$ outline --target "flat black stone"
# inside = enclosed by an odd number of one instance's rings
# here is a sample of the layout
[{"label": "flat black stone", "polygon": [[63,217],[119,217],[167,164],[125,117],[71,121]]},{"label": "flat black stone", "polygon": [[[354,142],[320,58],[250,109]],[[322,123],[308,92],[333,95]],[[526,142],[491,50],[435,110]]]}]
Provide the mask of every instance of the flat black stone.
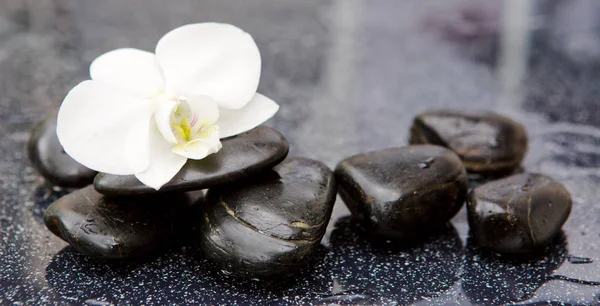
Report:
[{"label": "flat black stone", "polygon": [[97,172],[90,169],[80,164],[70,157],[63,149],[56,135],[56,114],[53,114],[37,124],[32,131],[28,144],[28,153],[30,161],[34,167],[50,184],[62,187],[82,187],[91,184]]},{"label": "flat black stone", "polygon": [[460,156],[469,172],[487,173],[492,172],[510,172],[519,166],[527,150],[528,140],[525,128],[519,123],[509,118],[493,113],[471,113],[446,110],[438,110],[422,113],[416,117],[411,128],[410,139],[410,144],[433,144],[447,147],[454,151]]},{"label": "flat black stone", "polygon": [[149,197],[107,198],[95,191],[91,185],[67,195],[59,199],[48,208],[44,216],[44,222],[50,231],[73,246],[77,250],[86,255],[104,258],[121,259],[145,256],[169,246],[173,242],[178,240],[177,236],[187,223],[186,218],[190,213],[192,206],[193,196],[185,194],[172,194],[156,195]]},{"label": "flat black stone", "polygon": [[484,247],[500,253],[516,254],[531,253],[545,246],[559,233],[562,226],[570,214],[572,203],[570,195],[563,185],[543,175],[530,173],[523,173],[487,183],[472,190],[468,197],[467,203],[470,232],[476,243]]},{"label": "flat black stone", "polygon": [[289,146],[283,135],[274,129],[266,126],[261,126],[249,131],[222,141],[223,146],[220,151],[201,160],[189,160],[175,177],[158,191],[144,185],[133,175],[123,176],[101,173],[97,175],[94,181],[94,186],[98,192],[108,195],[133,195],[148,194],[160,192],[185,191],[205,189],[232,182],[251,176],[262,171],[270,169],[281,162],[287,155]]},{"label": "flat black stone", "polygon": [[202,224],[197,232],[198,239],[206,256],[219,263],[222,269],[236,275],[257,278],[268,278],[289,275],[303,267],[311,254],[319,245],[331,215],[336,195],[336,188],[333,173],[323,164],[317,161],[301,158],[289,158],[269,172],[242,183],[208,190]]},{"label": "flat black stone", "polygon": [[393,148],[355,155],[340,162],[336,168],[335,173],[340,195],[354,216],[366,230],[379,236],[409,240],[418,236],[432,232],[440,228],[458,212],[464,201],[467,191],[467,177],[465,169],[459,157],[453,152],[442,147],[430,145],[417,145],[401,148]]}]

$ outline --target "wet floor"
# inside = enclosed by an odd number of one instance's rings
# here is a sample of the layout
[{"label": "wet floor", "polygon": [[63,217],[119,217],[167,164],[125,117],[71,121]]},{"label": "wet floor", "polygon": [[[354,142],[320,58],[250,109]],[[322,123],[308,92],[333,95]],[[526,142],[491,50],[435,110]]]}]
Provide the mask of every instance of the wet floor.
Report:
[{"label": "wet floor", "polygon": [[[500,1],[451,0],[411,1],[322,0],[287,1],[170,1],[80,1],[58,0],[26,1],[0,0],[0,279],[0,304],[66,303],[100,305],[115,303],[174,304],[212,303],[217,304],[400,304],[437,305],[565,303],[575,305],[600,305],[600,101],[600,2],[592,0]],[[56,110],[68,89],[87,77],[87,66],[98,54],[119,47],[134,47],[151,51],[160,36],[178,25],[202,21],[218,21],[236,24],[253,35],[262,53],[263,69],[259,91],[281,104],[281,111],[268,123],[282,132],[290,142],[291,154],[318,159],[332,167],[345,157],[364,151],[408,144],[408,130],[415,115],[431,108],[491,109],[522,122],[528,129],[531,147],[522,167],[527,171],[540,172],[561,181],[574,197],[573,210],[561,236],[540,256],[526,261],[505,261],[479,250],[469,239],[465,210],[461,211],[442,235],[416,247],[397,249],[369,243],[354,226],[339,198],[326,237],[310,268],[284,286],[230,278],[194,253],[191,247],[178,248],[162,256],[135,263],[112,264],[82,257],[45,229],[42,220],[43,210],[62,192],[47,190],[27,160],[25,149],[29,130],[46,114]]]}]

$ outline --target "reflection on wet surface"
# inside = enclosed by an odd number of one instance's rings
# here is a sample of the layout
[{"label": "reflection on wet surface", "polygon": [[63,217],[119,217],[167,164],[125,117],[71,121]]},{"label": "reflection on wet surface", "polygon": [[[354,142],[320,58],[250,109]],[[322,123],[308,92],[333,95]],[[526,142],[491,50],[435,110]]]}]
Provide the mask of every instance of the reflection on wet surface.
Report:
[{"label": "reflection on wet surface", "polygon": [[[365,0],[249,1],[174,1],[166,7],[162,1],[87,1],[57,0],[27,1],[0,0],[0,205],[0,304],[59,302],[95,305],[128,302],[138,304],[180,303],[329,304],[414,303],[418,305],[489,303],[541,304],[548,301],[587,305],[600,303],[600,205],[600,120],[598,77],[600,73],[600,2],[584,0],[517,1],[436,0],[428,1]],[[46,114],[55,111],[68,89],[87,76],[88,62],[107,50],[126,46],[152,50],[159,36],[178,25],[210,19],[237,24],[254,35],[264,58],[260,91],[281,104],[281,111],[269,124],[282,132],[290,142],[291,154],[322,160],[330,167],[354,153],[407,144],[409,127],[415,115],[432,108],[489,109],[509,116],[526,125],[531,145],[522,168],[551,176],[566,185],[574,200],[571,216],[563,228],[565,234],[538,259],[513,262],[483,253],[469,243],[465,209],[452,220],[453,229],[426,243],[401,250],[371,245],[353,225],[342,202],[338,198],[327,236],[312,265],[297,278],[278,285],[231,278],[216,270],[190,247],[177,248],[157,258],[120,264],[99,261],[79,255],[44,228],[41,218],[44,210],[59,194],[47,190],[27,162],[25,148],[30,128]]]},{"label": "reflection on wet surface", "polygon": [[[106,302],[135,303],[143,302],[146,296],[152,296],[155,303],[222,303],[227,304],[251,302],[256,304],[300,302],[317,304],[322,303],[390,303],[395,301],[404,304],[432,296],[449,288],[458,280],[462,257],[462,243],[453,227],[449,227],[445,233],[421,246],[401,249],[385,246],[375,246],[366,241],[350,218],[343,218],[337,222],[331,240],[331,245],[322,247],[312,260],[312,265],[296,278],[284,284],[234,279],[220,271],[188,247],[157,258],[139,262],[123,263],[103,262],[77,254],[71,247],[67,247],[54,256],[45,272],[47,283],[62,296],[73,296],[73,301],[82,302],[79,296],[89,297],[93,296],[104,297]],[[172,292],[196,292],[201,294],[171,296],[164,288]]]},{"label": "reflection on wet surface", "polygon": [[481,250],[469,239],[466,251],[466,257],[462,282],[462,290],[473,303],[481,304],[489,303],[498,305],[525,300],[533,295],[538,288],[551,279],[553,271],[565,261],[567,255],[565,238],[561,234],[544,252],[542,256],[526,260],[519,260],[503,259]]},{"label": "reflection on wet surface", "polygon": [[425,298],[429,298],[447,290],[458,280],[463,257],[463,245],[455,229],[451,225],[437,237],[416,246],[398,246],[390,241],[380,244],[369,242],[368,237],[362,233],[360,228],[350,217],[340,219],[336,224],[336,229],[331,233],[330,244],[334,264],[331,273],[333,279],[338,281],[339,286],[344,289],[339,291],[338,296],[354,295],[359,294],[366,297],[373,303],[391,303],[408,304]]}]

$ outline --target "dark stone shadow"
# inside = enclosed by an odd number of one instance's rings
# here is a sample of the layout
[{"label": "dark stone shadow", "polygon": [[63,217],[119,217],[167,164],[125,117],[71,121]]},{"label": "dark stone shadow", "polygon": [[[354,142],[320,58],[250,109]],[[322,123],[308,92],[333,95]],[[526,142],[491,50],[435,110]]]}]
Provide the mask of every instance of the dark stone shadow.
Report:
[{"label": "dark stone shadow", "polygon": [[477,246],[470,237],[467,243],[462,289],[471,302],[476,304],[499,305],[526,300],[532,296],[538,288],[551,279],[553,271],[567,259],[567,243],[565,235],[561,232],[543,252],[530,258],[507,257],[492,253]]},{"label": "dark stone shadow", "polygon": [[46,280],[58,294],[76,304],[90,300],[122,304],[147,304],[149,296],[155,304],[304,304],[371,304],[385,301],[405,304],[447,290],[457,281],[463,255],[462,244],[454,228],[450,227],[438,236],[409,248],[395,244],[384,245],[369,242],[366,235],[348,218],[341,218],[331,237],[331,248],[320,246],[309,260],[307,266],[293,277],[263,281],[252,279],[242,279],[230,276],[204,257],[198,248],[189,246],[172,250],[158,257],[119,262],[102,260],[81,255],[71,247],[66,247],[56,255],[46,269]]},{"label": "dark stone shadow", "polygon": [[520,174],[525,172],[525,170],[521,165],[519,167],[513,170],[488,174],[483,175],[483,174],[472,173],[468,173],[468,179],[469,191],[482,185],[492,181],[501,179],[509,176],[514,175]]},{"label": "dark stone shadow", "polygon": [[449,224],[444,232],[419,244],[402,245],[390,241],[387,245],[379,241],[374,243],[349,216],[338,221],[330,239],[331,253],[329,258],[331,266],[332,288],[330,293],[321,295],[319,299],[310,303],[359,304],[387,303],[408,304],[447,290],[459,279],[459,273],[463,256],[462,243],[454,227]]},{"label": "dark stone shadow", "polygon": [[[301,301],[311,301],[317,299],[320,295],[329,292],[332,285],[332,280],[330,276],[332,257],[331,251],[323,246],[319,246],[308,260],[305,267],[292,277],[280,278],[269,280],[247,279],[229,276],[227,272],[220,270],[217,265],[210,265],[208,272],[210,277],[214,279],[214,283],[225,291],[215,291],[212,300],[222,300],[222,296],[228,294],[238,295],[240,297],[230,299],[228,303],[235,302],[242,304],[247,304],[249,299],[259,304],[272,304],[276,305],[283,304],[298,303]],[[245,299],[238,299],[245,296]]]},{"label": "dark stone shadow", "polygon": [[231,277],[225,274],[215,265],[203,257],[199,251],[191,247],[185,247],[171,251],[159,257],[122,262],[101,260],[83,255],[71,247],[66,247],[56,255],[46,269],[46,280],[59,295],[68,297],[70,302],[82,303],[91,299],[103,302],[125,304],[149,304],[148,297],[152,297],[152,303],[161,304],[256,304],[260,305],[271,304],[284,304],[304,299],[326,290],[329,286],[330,277],[326,277],[328,267],[325,258],[328,253],[324,247],[318,248],[305,269],[293,278],[268,282]]}]

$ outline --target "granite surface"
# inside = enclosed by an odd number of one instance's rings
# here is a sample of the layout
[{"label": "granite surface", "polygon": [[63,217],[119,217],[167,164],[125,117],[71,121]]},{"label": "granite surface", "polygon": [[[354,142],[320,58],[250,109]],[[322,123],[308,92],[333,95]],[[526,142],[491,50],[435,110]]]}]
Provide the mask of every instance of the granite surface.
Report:
[{"label": "granite surface", "polygon": [[[387,304],[446,305],[493,304],[539,304],[599,305],[600,301],[600,91],[600,2],[594,0],[498,1],[454,0],[378,0],[263,0],[147,1],[123,0],[0,0],[0,239],[0,305],[51,304],[55,303],[100,305],[121,304]],[[186,246],[140,262],[115,263],[103,262],[80,255],[44,227],[42,217],[45,208],[64,191],[47,188],[28,162],[25,148],[31,127],[45,115],[56,110],[68,89],[87,77],[88,64],[97,56],[116,47],[134,47],[152,51],[159,36],[180,25],[199,21],[218,21],[236,24],[254,35],[263,56],[263,71],[259,91],[281,103],[281,111],[268,123],[282,132],[290,142],[291,154],[320,160],[332,167],[345,157],[368,150],[405,145],[413,116],[430,108],[485,109],[505,114],[527,125],[531,146],[522,166],[528,171],[544,173],[562,182],[574,197],[573,211],[561,234],[542,256],[531,260],[507,261],[483,252],[471,243],[464,209],[456,216],[445,234],[413,248],[396,249],[370,245],[347,217],[349,213],[339,198],[324,241],[310,268],[285,285],[232,279]]]}]

